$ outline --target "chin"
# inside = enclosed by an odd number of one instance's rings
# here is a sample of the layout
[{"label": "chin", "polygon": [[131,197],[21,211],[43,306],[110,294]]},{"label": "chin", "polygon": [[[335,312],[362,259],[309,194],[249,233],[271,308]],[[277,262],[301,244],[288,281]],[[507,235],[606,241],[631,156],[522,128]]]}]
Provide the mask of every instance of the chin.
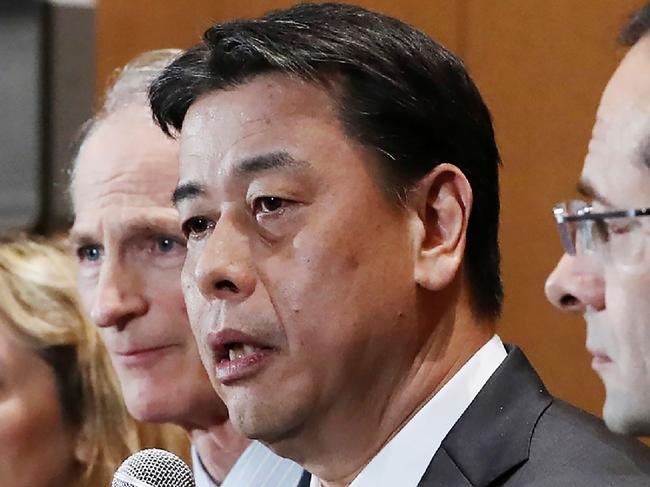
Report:
[{"label": "chin", "polygon": [[260,401],[244,403],[242,408],[229,406],[230,419],[236,429],[247,438],[258,440],[277,451],[275,447],[290,441],[300,429],[299,425],[303,423],[299,414],[292,415],[290,409],[284,404],[277,408],[270,404]]},{"label": "chin", "polygon": [[136,419],[143,422],[160,423],[173,422],[177,418],[179,413],[176,394],[170,392],[168,388],[157,387],[148,380],[133,380],[127,386],[123,387],[123,394],[126,406],[130,414]]},{"label": "chin", "polygon": [[173,419],[168,410],[168,404],[164,404],[164,401],[160,401],[150,398],[138,397],[132,400],[125,398],[126,405],[129,412],[137,421],[156,423],[162,423],[169,422]]},{"label": "chin", "polygon": [[241,413],[233,416],[231,413],[231,421],[237,430],[243,435],[248,438],[261,441],[265,443],[273,443],[279,437],[283,436],[284,429],[279,421],[266,421],[265,418],[254,414]]},{"label": "chin", "polygon": [[646,436],[650,435],[650,404],[645,404],[640,398],[633,394],[624,394],[619,391],[618,393],[612,393],[608,392],[603,410],[603,418],[608,428],[613,432],[624,435],[631,436]]}]

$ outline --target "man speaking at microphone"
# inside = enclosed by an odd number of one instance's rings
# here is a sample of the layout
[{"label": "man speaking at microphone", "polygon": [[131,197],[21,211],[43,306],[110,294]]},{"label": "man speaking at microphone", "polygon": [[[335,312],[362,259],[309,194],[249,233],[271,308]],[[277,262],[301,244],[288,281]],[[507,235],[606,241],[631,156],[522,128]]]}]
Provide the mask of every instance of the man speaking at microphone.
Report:
[{"label": "man speaking at microphone", "polygon": [[649,453],[638,443],[612,436],[602,422],[550,396],[520,350],[504,346],[494,331],[502,299],[497,238],[499,158],[489,113],[460,60],[429,38],[400,21],[350,5],[304,4],[259,18],[216,25],[205,33],[204,40],[169,65],[151,86],[150,99],[155,119],[168,134],[180,131],[180,179],[173,196],[188,245],[182,280],[190,320],[210,379],[229,409],[231,421],[239,430],[307,468],[301,486],[330,487],[517,485],[648,485]]},{"label": "man speaking at microphone", "polygon": [[290,461],[281,459],[258,443],[253,444],[232,429],[225,407],[212,388],[201,363],[189,325],[180,286],[180,272],[185,253],[185,240],[179,229],[178,216],[168,197],[178,178],[178,143],[166,138],[154,124],[146,100],[148,84],[180,51],[162,50],[142,54],[123,69],[106,95],[103,108],[87,128],[74,167],[71,188],[75,219],[70,239],[80,264],[79,281],[81,298],[99,329],[118,376],[127,407],[133,416],[142,421],[177,424],[187,430],[191,438],[196,482],[199,487],[219,485],[230,486],[263,485],[282,487],[294,487],[302,470]]}]

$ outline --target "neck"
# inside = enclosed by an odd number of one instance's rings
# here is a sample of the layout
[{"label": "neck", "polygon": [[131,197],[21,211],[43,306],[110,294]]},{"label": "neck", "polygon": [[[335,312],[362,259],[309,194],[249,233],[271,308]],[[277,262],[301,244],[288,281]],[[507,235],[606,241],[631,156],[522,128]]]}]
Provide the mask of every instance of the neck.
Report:
[{"label": "neck", "polygon": [[210,430],[211,428],[220,426],[228,422],[228,411],[224,403],[218,397],[214,391],[210,390],[201,400],[195,400],[190,403],[187,408],[180,413],[174,418],[167,417],[165,422],[171,422],[184,429],[190,434],[195,430]]},{"label": "neck", "polygon": [[[370,385],[361,398],[357,397],[348,403],[342,398],[325,418],[320,418],[319,424],[308,425],[295,437],[273,446],[274,450],[280,454],[294,459],[319,478],[323,487],[344,487],[349,485],[372,459],[443,385],[449,381],[456,373],[494,334],[494,325],[479,323],[465,304],[448,311],[432,326],[430,314],[422,313],[426,318],[418,325],[420,330],[428,330],[414,353],[408,356],[404,367],[390,380],[384,382],[378,386]],[[384,368],[382,375],[392,373]]]},{"label": "neck", "polygon": [[204,429],[191,429],[190,434],[192,443],[203,465],[210,476],[219,483],[223,482],[226,476],[240,456],[250,443],[250,441],[235,431],[230,422],[226,420],[220,423],[214,424]]},{"label": "neck", "polygon": [[251,441],[235,431],[228,418],[228,412],[222,401],[217,398],[216,394],[209,394],[200,405],[196,403],[192,406],[191,414],[184,414],[182,418],[174,422],[187,431],[203,466],[212,479],[221,483]]}]

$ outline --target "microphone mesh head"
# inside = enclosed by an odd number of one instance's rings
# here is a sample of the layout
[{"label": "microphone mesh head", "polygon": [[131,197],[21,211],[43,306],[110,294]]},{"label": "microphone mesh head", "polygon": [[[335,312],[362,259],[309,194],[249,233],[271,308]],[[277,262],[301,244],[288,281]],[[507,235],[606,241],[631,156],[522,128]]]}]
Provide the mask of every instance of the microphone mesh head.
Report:
[{"label": "microphone mesh head", "polygon": [[112,487],[195,487],[195,483],[190,469],[179,457],[167,451],[159,449],[147,449],[131,454],[120,466],[113,477]]}]

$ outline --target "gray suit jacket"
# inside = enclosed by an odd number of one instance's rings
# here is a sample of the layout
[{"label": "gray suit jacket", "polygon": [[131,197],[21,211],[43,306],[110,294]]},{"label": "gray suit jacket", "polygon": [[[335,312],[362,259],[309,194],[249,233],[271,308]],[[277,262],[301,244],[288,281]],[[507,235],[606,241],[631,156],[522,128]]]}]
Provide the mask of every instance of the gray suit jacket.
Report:
[{"label": "gray suit jacket", "polygon": [[[602,421],[550,395],[524,355],[517,347],[507,346],[508,355],[443,441],[417,487],[447,486],[452,487],[524,486],[545,487],[613,487],[650,486],[650,450],[636,440],[615,435],[608,431]],[[305,472],[298,487],[309,487],[310,475]]]}]

